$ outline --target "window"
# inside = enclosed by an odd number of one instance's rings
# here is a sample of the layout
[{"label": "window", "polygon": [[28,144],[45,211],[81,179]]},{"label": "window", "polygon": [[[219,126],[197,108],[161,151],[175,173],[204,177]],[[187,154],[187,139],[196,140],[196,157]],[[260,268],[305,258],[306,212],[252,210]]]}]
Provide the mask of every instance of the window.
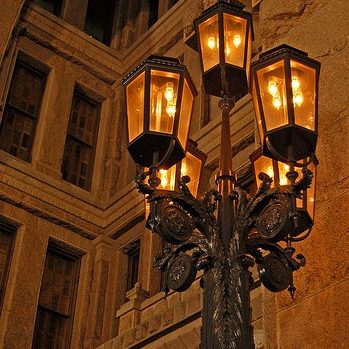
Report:
[{"label": "window", "polygon": [[61,349],[70,347],[70,342],[74,309],[76,296],[80,259],[76,256],[58,249],[52,246],[49,246],[46,257],[40,293],[33,340],[32,348],[38,349],[45,348],[57,348]]},{"label": "window", "polygon": [[62,167],[62,178],[67,181],[84,189],[88,190],[90,189],[95,149],[99,118],[100,105],[87,97],[81,93],[75,92],[74,94],[64,152]]},{"label": "window", "polygon": [[0,148],[5,151],[25,161],[30,162],[32,146],[36,127],[37,119],[39,115],[43,94],[46,82],[46,75],[17,61],[14,72],[0,128]]},{"label": "window", "polygon": [[34,0],[34,3],[37,4],[46,10],[52,13],[57,16],[59,16],[61,15],[62,5],[63,0]]},{"label": "window", "polygon": [[115,1],[107,0],[88,0],[88,6],[85,21],[85,27],[84,29],[86,33],[98,40],[109,46],[111,41],[113,25],[115,5]]},{"label": "window", "polygon": [[150,0],[149,3],[149,17],[148,28],[149,28],[158,20],[159,12],[158,14],[159,8],[159,0]]},{"label": "window", "polygon": [[140,240],[137,240],[126,248],[125,251],[128,257],[128,267],[127,280],[127,284],[126,291],[128,291],[134,287],[138,280],[139,269],[140,251]]},{"label": "window", "polygon": [[1,311],[5,291],[11,258],[14,239],[15,234],[13,228],[8,225],[4,223],[0,222],[0,309]]}]

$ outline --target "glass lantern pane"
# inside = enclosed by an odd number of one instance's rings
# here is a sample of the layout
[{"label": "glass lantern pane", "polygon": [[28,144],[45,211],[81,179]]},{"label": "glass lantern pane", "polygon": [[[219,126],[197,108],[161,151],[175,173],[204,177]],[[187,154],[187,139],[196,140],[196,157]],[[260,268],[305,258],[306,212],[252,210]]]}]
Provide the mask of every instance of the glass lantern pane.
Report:
[{"label": "glass lantern pane", "polygon": [[225,43],[224,41],[225,62],[242,68],[244,65],[244,56],[245,48],[246,34],[247,20],[236,16],[224,13],[223,15],[224,29],[224,35]]},{"label": "glass lantern pane", "polygon": [[197,196],[199,182],[200,174],[202,163],[202,161],[187,151],[186,156],[182,161],[181,172],[181,177],[186,175],[190,177],[191,181],[188,183],[188,187],[190,190],[193,196]]},{"label": "glass lantern pane", "polygon": [[161,169],[159,170],[158,177],[160,178],[161,182],[158,187],[158,189],[167,190],[173,190],[175,189],[176,171],[176,165],[173,166],[167,170]]},{"label": "glass lantern pane", "polygon": [[202,55],[203,67],[204,72],[208,70],[219,63],[219,42],[218,19],[218,13],[197,26],[199,27],[200,43]]},{"label": "glass lantern pane", "polygon": [[315,117],[316,87],[315,83],[316,79],[316,74],[315,69],[309,67],[296,61],[291,60],[291,74],[292,82],[293,102],[295,119],[295,123],[301,126],[311,130],[315,130]]},{"label": "glass lantern pane", "polygon": [[186,147],[187,137],[188,135],[193,105],[194,97],[188,84],[185,78],[184,85],[183,94],[181,106],[181,110],[179,123],[178,130],[178,138],[184,150]]},{"label": "glass lantern pane", "polygon": [[[287,178],[286,174],[290,171],[290,166],[287,164],[282,162],[278,162],[279,180],[279,184],[282,185],[286,185],[290,184],[288,179]],[[295,171],[298,173],[298,177],[299,179],[302,174],[302,169],[298,167],[295,167]]]},{"label": "glass lantern pane", "polygon": [[288,123],[287,102],[285,80],[285,76],[284,61],[282,60],[262,69],[257,72],[260,92],[261,96],[264,115],[266,126],[267,131],[286,125]]},{"label": "glass lantern pane", "polygon": [[273,161],[272,159],[265,156],[262,156],[255,160],[253,164],[256,178],[255,178],[257,186],[258,187],[260,186],[261,182],[261,181],[258,177],[259,173],[263,172],[273,179],[273,181],[271,185],[271,187],[275,187],[275,182],[273,165]]},{"label": "glass lantern pane", "polygon": [[179,74],[175,73],[167,72],[156,70],[151,70],[150,111],[150,121],[149,130],[152,131],[172,134],[173,132],[174,120],[176,112],[177,100],[178,92]]},{"label": "glass lantern pane", "polygon": [[256,81],[254,80],[252,84],[252,95],[256,119],[258,130],[259,135],[261,144],[263,144],[264,140],[263,130],[261,117],[259,107],[256,90],[256,85],[255,87]]},{"label": "glass lantern pane", "polygon": [[144,124],[144,93],[145,73],[143,72],[129,84],[128,84],[126,89],[127,101],[128,128],[129,138],[129,142],[130,142],[143,132]]}]

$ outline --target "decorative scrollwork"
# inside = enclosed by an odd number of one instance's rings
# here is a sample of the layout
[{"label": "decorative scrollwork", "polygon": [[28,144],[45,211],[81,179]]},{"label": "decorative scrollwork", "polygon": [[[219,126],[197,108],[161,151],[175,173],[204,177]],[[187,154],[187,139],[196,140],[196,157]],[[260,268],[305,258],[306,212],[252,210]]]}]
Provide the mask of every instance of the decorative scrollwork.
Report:
[{"label": "decorative scrollwork", "polygon": [[157,201],[155,210],[156,214],[155,219],[156,223],[154,227],[154,231],[160,235],[166,241],[172,244],[179,244],[189,239],[191,235],[193,230],[193,226],[192,221],[190,217],[186,211],[181,207],[174,204],[171,200],[167,199]]},{"label": "decorative scrollwork", "polygon": [[290,285],[292,281],[292,270],[283,256],[274,252],[272,252],[263,258],[263,262],[258,265],[258,269],[259,277],[263,285],[269,290],[273,292],[278,292],[287,289]]},{"label": "decorative scrollwork", "polygon": [[195,267],[195,258],[188,255],[182,252],[178,257],[174,258],[169,264],[166,275],[166,285],[170,288],[178,292],[182,292],[189,288],[195,279],[197,271]]}]

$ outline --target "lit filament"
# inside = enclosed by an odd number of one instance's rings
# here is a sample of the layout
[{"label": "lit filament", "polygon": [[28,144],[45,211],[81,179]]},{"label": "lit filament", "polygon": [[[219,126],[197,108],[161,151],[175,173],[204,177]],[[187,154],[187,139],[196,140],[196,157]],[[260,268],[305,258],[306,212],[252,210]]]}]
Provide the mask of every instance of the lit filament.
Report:
[{"label": "lit filament", "polygon": [[226,44],[226,47],[225,52],[226,56],[229,56],[231,52],[231,50],[228,44]]},{"label": "lit filament", "polygon": [[216,41],[214,37],[210,36],[212,37],[209,37],[207,43],[209,48],[212,50],[214,49],[216,45]]},{"label": "lit filament", "polygon": [[293,76],[292,78],[292,82],[293,98],[293,103],[299,107],[303,104],[304,100],[303,95],[300,89],[300,82],[297,76]]},{"label": "lit filament", "polygon": [[161,170],[159,171],[160,175],[161,184],[160,182],[160,184],[162,188],[165,188],[166,187],[168,183],[168,179],[167,170]]},{"label": "lit filament", "polygon": [[181,176],[186,176],[188,173],[188,169],[185,161],[182,162],[181,171]]},{"label": "lit filament", "polygon": [[167,114],[171,117],[174,117],[176,112],[176,106],[175,102],[168,102],[167,105],[166,110]]},{"label": "lit filament", "polygon": [[280,176],[279,181],[280,181],[280,185],[286,185],[288,184],[288,180],[286,175],[289,171],[290,169],[289,165],[285,164],[283,164],[280,172]]},{"label": "lit filament", "polygon": [[302,107],[300,106],[302,105],[304,100],[302,92],[296,92],[295,94],[294,92],[293,99],[293,103],[297,105],[298,107]]},{"label": "lit filament", "polygon": [[272,166],[267,166],[269,167],[265,170],[267,171],[262,171],[265,172],[269,177],[273,178],[274,177],[274,173],[273,168]]},{"label": "lit filament", "polygon": [[241,44],[242,40],[241,41],[241,36],[237,34],[235,36],[234,34],[233,43],[237,49]]},{"label": "lit filament", "polygon": [[168,82],[166,85],[165,94],[164,94],[167,101],[169,102],[173,99],[174,95],[174,91],[173,84],[172,82]]},{"label": "lit filament", "polygon": [[279,110],[282,105],[281,99],[279,95],[277,95],[273,96],[273,98],[272,103],[274,107],[278,110]]},{"label": "lit filament", "polygon": [[274,107],[278,110],[279,110],[282,105],[282,101],[281,100],[278,86],[276,81],[272,80],[271,79],[268,83],[268,90],[269,94],[273,97],[272,99],[272,103]]},{"label": "lit filament", "polygon": [[274,81],[272,80],[268,82],[268,92],[273,96],[277,95],[279,93],[277,85],[278,84]]}]

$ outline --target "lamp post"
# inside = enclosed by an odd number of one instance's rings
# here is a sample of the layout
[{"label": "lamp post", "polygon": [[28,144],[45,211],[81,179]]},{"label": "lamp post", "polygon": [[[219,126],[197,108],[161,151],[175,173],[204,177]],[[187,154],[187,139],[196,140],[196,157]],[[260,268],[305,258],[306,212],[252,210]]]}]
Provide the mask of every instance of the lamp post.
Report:
[{"label": "lamp post", "polygon": [[[140,193],[147,194],[151,211],[146,226],[176,246],[165,249],[153,264],[166,273],[166,287],[182,292],[194,281],[197,270],[203,270],[204,305],[202,313],[201,349],[225,349],[230,348],[249,349],[254,347],[250,305],[250,291],[253,281],[249,268],[256,263],[261,281],[270,291],[277,292],[288,288],[292,296],[295,290],[292,276],[294,271],[305,264],[304,256],[296,254],[292,243],[305,239],[313,223],[309,193],[315,194],[312,185],[313,173],[309,167],[317,163],[314,156],[317,134],[317,87],[319,63],[308,58],[305,53],[284,45],[262,55],[260,60],[252,65],[252,92],[264,155],[270,158],[272,171],[264,170],[258,176],[261,185],[252,197],[237,186],[232,168],[232,153],[229,115],[236,100],[247,92],[251,51],[252,25],[251,17],[237,0],[232,2],[219,1],[207,10],[195,21],[196,35],[198,40],[205,92],[221,97],[219,104],[222,114],[219,169],[216,178],[217,189],[210,189],[202,200],[196,198],[189,190],[190,177],[182,176],[176,191],[160,189],[161,180],[158,176],[160,165],[166,169],[183,158],[194,93],[190,79],[183,66],[168,58],[149,58],[125,78],[128,119],[129,151],[138,164],[136,182]],[[167,94],[177,104],[171,116],[167,109],[170,103]],[[281,176],[282,162],[288,166],[284,174],[286,181]],[[256,172],[261,160],[254,159]],[[148,184],[144,181],[149,176]]]}]

